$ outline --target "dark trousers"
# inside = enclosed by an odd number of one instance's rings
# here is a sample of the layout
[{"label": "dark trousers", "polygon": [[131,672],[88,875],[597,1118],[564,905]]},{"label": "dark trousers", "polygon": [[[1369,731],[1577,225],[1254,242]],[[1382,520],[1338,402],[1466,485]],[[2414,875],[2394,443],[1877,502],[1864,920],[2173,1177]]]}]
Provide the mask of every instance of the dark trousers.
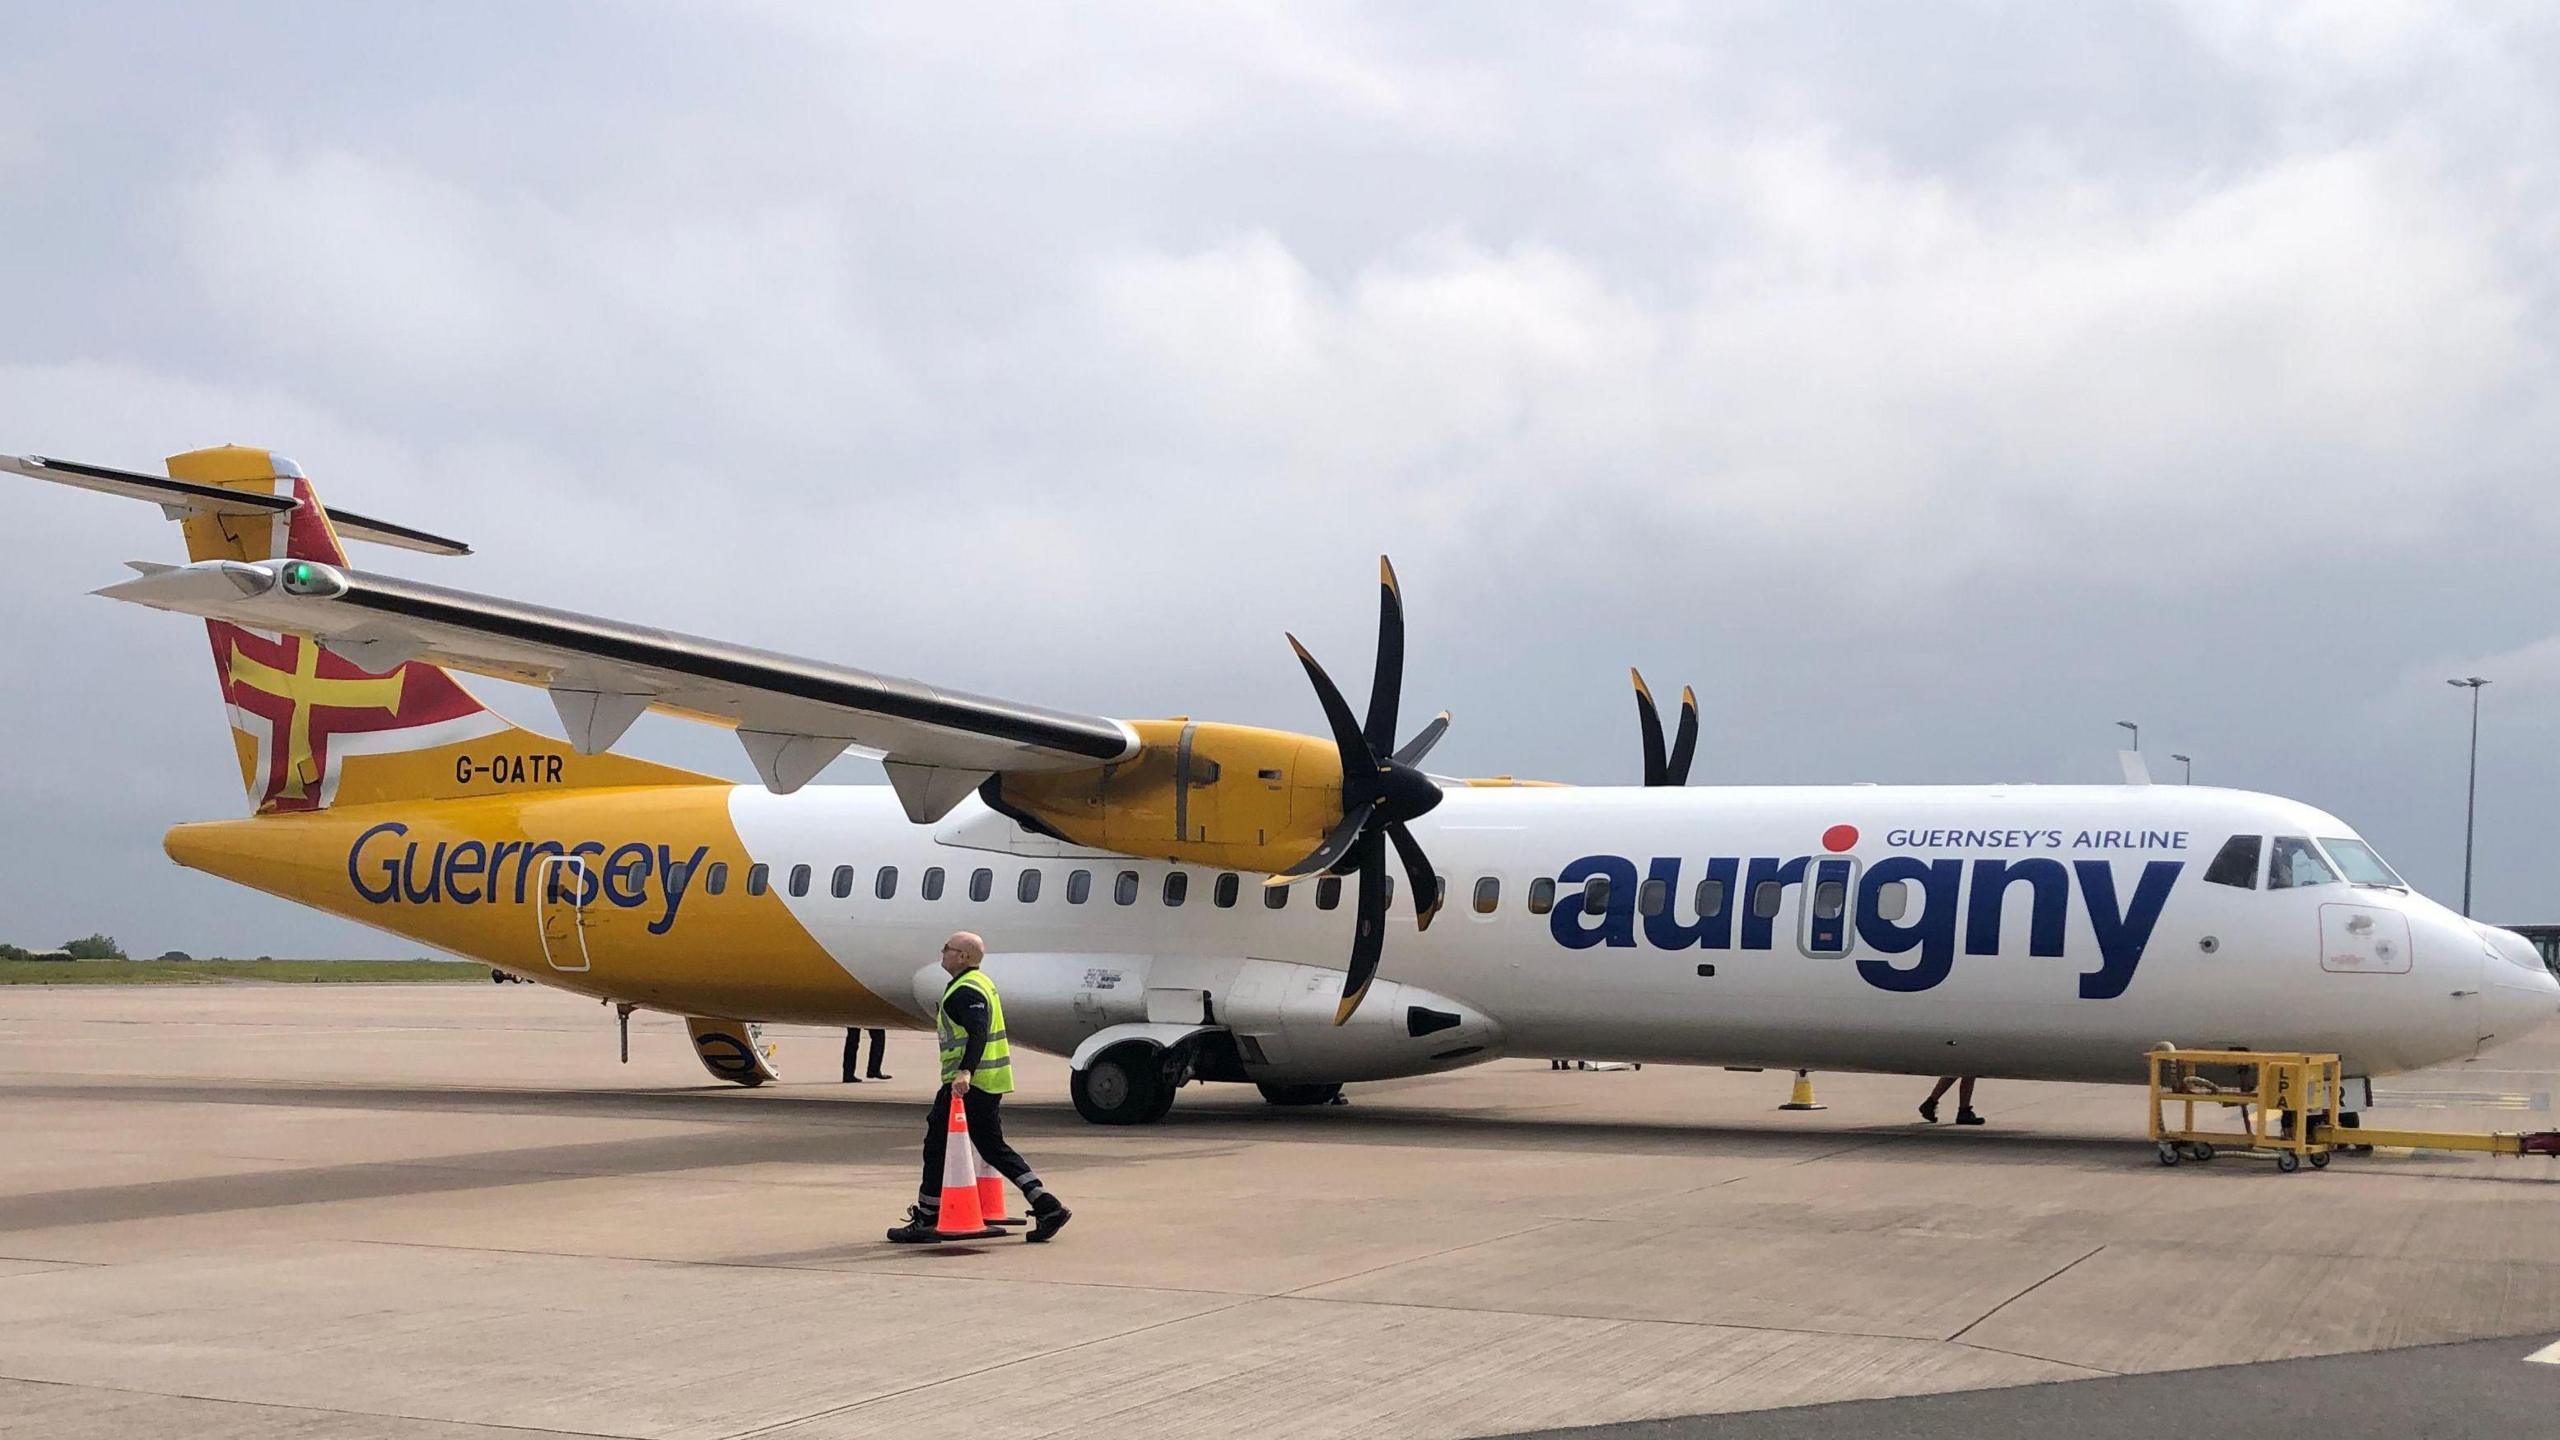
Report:
[{"label": "dark trousers", "polygon": [[[847,1029],[842,1061],[842,1078],[847,1081],[856,1080],[861,1074],[859,1062],[861,1038],[865,1031],[861,1029]],[[885,1029],[873,1028],[868,1030],[872,1044],[872,1056],[867,1078],[885,1078],[882,1068],[885,1057]]]},{"label": "dark trousers", "polygon": [[[1025,1159],[1005,1141],[999,1114],[1000,1096],[974,1087],[965,1093],[962,1100],[971,1138],[980,1157],[1020,1189],[1029,1204],[1037,1208],[1048,1193]],[[921,1203],[926,1212],[938,1211],[944,1172],[944,1153],[950,1102],[949,1086],[939,1087],[929,1110],[929,1124],[923,1147]]]}]

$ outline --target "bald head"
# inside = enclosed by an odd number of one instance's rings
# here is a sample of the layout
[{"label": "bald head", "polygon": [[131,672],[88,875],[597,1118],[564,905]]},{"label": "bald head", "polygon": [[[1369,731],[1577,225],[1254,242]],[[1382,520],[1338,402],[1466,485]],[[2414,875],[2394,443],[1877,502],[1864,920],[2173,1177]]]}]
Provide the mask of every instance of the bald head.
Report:
[{"label": "bald head", "polygon": [[963,931],[952,934],[944,943],[941,953],[941,966],[949,973],[956,976],[982,962],[986,952],[984,940],[975,933]]}]

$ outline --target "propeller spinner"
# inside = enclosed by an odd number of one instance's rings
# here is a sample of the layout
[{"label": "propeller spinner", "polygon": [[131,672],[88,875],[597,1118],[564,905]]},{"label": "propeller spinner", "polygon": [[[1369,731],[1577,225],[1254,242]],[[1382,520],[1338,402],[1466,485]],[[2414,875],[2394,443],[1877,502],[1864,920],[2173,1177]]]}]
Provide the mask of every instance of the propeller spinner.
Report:
[{"label": "propeller spinner", "polygon": [[1669,756],[1665,756],[1663,727],[1652,695],[1641,673],[1631,668],[1644,749],[1644,784],[1649,787],[1686,785],[1699,729],[1699,708],[1692,688],[1683,687],[1680,718]]},{"label": "propeller spinner", "polygon": [[1357,928],[1335,1024],[1342,1025],[1356,1012],[1376,975],[1382,953],[1388,889],[1385,850],[1391,843],[1406,872],[1417,909],[1417,929],[1427,929],[1443,899],[1435,870],[1406,825],[1441,803],[1441,789],[1416,766],[1447,731],[1450,717],[1444,710],[1400,748],[1394,748],[1404,660],[1404,614],[1399,587],[1390,562],[1382,556],[1379,636],[1367,717],[1357,720],[1328,674],[1293,634],[1288,637],[1320,700],[1340,755],[1343,780],[1342,819],[1311,854],[1265,883],[1277,886],[1328,872],[1357,874]]}]

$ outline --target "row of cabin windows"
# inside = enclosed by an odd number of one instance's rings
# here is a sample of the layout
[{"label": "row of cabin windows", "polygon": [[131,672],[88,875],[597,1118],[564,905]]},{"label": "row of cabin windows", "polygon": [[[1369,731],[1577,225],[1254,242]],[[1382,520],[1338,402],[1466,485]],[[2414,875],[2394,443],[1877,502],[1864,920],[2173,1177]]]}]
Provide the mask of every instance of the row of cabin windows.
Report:
[{"label": "row of cabin windows", "polygon": [[[1120,906],[1135,905],[1141,893],[1141,875],[1135,870],[1123,870],[1114,878],[1113,899]],[[1013,889],[1018,902],[1035,903],[1043,893],[1043,871],[1027,868],[1018,873]],[[1222,909],[1237,905],[1241,891],[1241,876],[1226,871],[1213,882],[1213,902]],[[1092,897],[1094,877],[1092,871],[1080,869],[1068,873],[1065,887],[1068,903],[1082,905]],[[981,867],[969,872],[965,892],[973,903],[991,899],[996,879],[994,870]],[[1186,872],[1169,872],[1162,881],[1163,904],[1179,907],[1187,901],[1190,879]],[[757,863],[747,866],[743,883],[746,895],[763,896],[773,888],[770,865]],[[883,866],[876,872],[870,888],[875,899],[894,899],[899,889],[900,872],[897,866]],[[920,876],[919,895],[926,901],[939,901],[948,884],[944,867],[927,867]],[[1316,882],[1316,905],[1319,910],[1335,910],[1341,902],[1342,878],[1327,875]],[[792,897],[805,897],[812,887],[814,867],[802,863],[789,869],[782,888]],[[836,899],[850,898],[859,879],[854,866],[837,866],[830,877],[829,892]],[[704,892],[715,896],[727,892],[730,868],[724,861],[706,865],[702,878]],[[1279,911],[1289,903],[1289,887],[1262,887],[1263,908]],[[671,883],[681,889],[685,879],[680,873]]]},{"label": "row of cabin windows", "polygon": [[[1710,920],[1725,913],[1728,887],[1719,879],[1698,881],[1692,896],[1697,916]],[[1814,911],[1818,918],[1838,918],[1847,906],[1847,885],[1838,881],[1823,881],[1814,888]],[[1788,882],[1768,880],[1754,887],[1751,913],[1765,920],[1781,912]],[[1663,914],[1672,903],[1668,883],[1657,878],[1639,884],[1636,909],[1647,917]],[[1612,881],[1596,875],[1579,887],[1578,898],[1582,913],[1601,914],[1611,906]],[[1528,885],[1527,908],[1532,915],[1548,915],[1557,905],[1557,881],[1542,877]],[[1885,886],[1876,897],[1879,919],[1900,921],[1909,904],[1906,884]],[[1491,915],[1500,909],[1501,881],[1489,875],[1476,880],[1471,901],[1475,913]],[[1237,872],[1221,872],[1211,884],[1212,903],[1220,909],[1238,905],[1243,881]],[[1120,907],[1136,904],[1143,884],[1137,870],[1122,870],[1114,877],[1112,899]],[[1191,880],[1188,873],[1173,870],[1161,882],[1161,903],[1174,908],[1186,903]],[[1044,872],[1029,867],[1018,873],[1013,889],[1018,903],[1034,903],[1041,897]],[[964,892],[973,903],[990,900],[995,886],[995,870],[981,867],[970,871]],[[1093,892],[1093,872],[1081,868],[1066,875],[1066,900],[1073,905],[1087,904]],[[1316,882],[1316,908],[1327,912],[1340,907],[1343,878],[1327,875]],[[875,874],[870,888],[875,899],[894,899],[901,879],[898,866],[882,866]],[[946,890],[946,870],[938,866],[923,870],[918,892],[925,901],[940,901]],[[843,865],[833,869],[828,891],[836,899],[850,898],[859,880],[855,866]],[[788,870],[783,888],[794,898],[808,895],[814,878],[813,866],[799,863]],[[747,867],[743,885],[748,896],[762,896],[772,889],[770,867],[760,862]],[[705,867],[702,888],[713,896],[727,892],[729,865],[716,861]],[[1286,908],[1292,887],[1260,886],[1264,909]],[[1394,902],[1394,880],[1385,878],[1386,903]]]}]

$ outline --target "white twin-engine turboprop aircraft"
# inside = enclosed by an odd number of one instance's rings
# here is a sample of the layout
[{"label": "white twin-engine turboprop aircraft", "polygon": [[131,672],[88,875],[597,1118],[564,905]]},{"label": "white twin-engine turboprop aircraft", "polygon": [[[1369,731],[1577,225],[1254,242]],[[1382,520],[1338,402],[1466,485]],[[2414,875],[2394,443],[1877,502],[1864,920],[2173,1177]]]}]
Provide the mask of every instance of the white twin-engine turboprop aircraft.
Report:
[{"label": "white twin-engine turboprop aircraft", "polygon": [[[1689,700],[1671,748],[1639,679],[1647,786],[1586,789],[1444,778],[1419,768],[1449,719],[1400,730],[1403,606],[1383,565],[1378,656],[1365,716],[1300,646],[1328,734],[1071,714],[348,568],[343,538],[453,555],[456,541],[323,508],[298,468],[266,451],[227,447],[171,457],[166,477],[36,457],[0,461],[19,474],[153,502],[182,524],[192,564],[149,564],[102,594],[207,620],[252,818],[176,826],[165,848],[182,863],[595,997],[683,1014],[711,1072],[750,1085],[773,1076],[749,1022],[929,1025],[948,931],[983,933],[1015,1042],[1071,1057],[1076,1106],[1097,1123],[1151,1122],[1189,1081],[1251,1082],[1282,1105],[1326,1101],[1346,1082],[1416,1075],[1516,1055],[2067,1080],[2137,1080],[2151,1046],[2336,1051],[2359,1077],[2467,1058],[2560,1012],[2560,989],[2529,943],[2416,895],[2343,821],[2276,796],[2187,786],[1684,787],[1697,726]],[[763,785],[746,787],[612,753],[632,719],[653,708],[736,728]],[[450,669],[545,687],[568,739],[520,730],[479,705]],[[800,788],[848,748],[881,757],[891,786]]]}]

